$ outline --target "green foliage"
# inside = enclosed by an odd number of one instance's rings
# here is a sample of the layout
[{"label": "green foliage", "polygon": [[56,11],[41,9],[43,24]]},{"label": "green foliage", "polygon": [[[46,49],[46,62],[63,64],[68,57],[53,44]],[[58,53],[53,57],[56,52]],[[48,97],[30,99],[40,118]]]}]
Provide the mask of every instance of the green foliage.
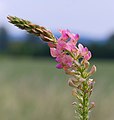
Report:
[{"label": "green foliage", "polygon": [[[29,56],[36,57],[45,56],[49,56],[49,48],[46,43],[42,42],[39,37],[36,37],[32,35],[28,34],[23,35],[23,37],[14,37],[10,36],[6,28],[5,27],[1,27],[0,30],[0,54],[4,54],[18,56]],[[96,42],[94,42],[90,44],[86,45],[90,50],[91,50],[94,57],[95,58],[114,58],[114,36],[113,34],[108,38],[107,42],[104,43],[104,42],[100,44]]]}]

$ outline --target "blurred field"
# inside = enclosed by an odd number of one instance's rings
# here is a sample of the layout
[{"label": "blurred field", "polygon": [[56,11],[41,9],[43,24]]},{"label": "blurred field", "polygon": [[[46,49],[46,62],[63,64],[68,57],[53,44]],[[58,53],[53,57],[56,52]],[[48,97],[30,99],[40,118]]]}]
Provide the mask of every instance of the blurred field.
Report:
[{"label": "blurred field", "polygon": [[[73,116],[74,113],[73,108],[71,104],[74,100],[74,99],[71,94],[71,89],[67,84],[68,75],[67,77],[62,70],[57,70],[55,67],[55,62],[51,59],[46,58],[42,59],[22,58],[0,58],[0,120],[75,120]],[[91,116],[91,120],[114,120],[114,85],[114,61],[111,61],[95,60],[90,62],[97,65],[97,72],[94,77],[96,80],[95,89],[92,98],[96,103],[96,108],[92,111]]]}]

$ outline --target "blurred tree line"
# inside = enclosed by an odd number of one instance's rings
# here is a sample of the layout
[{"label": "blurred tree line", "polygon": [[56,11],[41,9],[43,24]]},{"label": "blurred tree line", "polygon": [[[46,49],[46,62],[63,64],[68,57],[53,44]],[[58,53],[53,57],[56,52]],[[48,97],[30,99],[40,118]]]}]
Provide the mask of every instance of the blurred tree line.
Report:
[{"label": "blurred tree line", "polygon": [[[47,58],[50,54],[49,53],[49,46],[48,48],[47,43],[44,43],[40,38],[30,34],[26,34],[22,36],[24,37],[14,37],[10,36],[5,27],[0,27],[0,54],[3,55],[21,56],[25,56],[40,57],[47,56]],[[99,41],[98,43],[96,39],[96,42],[86,43],[86,46],[91,50],[94,57],[95,58],[110,58],[110,59],[114,58],[114,34],[112,34],[108,39],[99,44]],[[85,39],[86,41],[88,40],[87,38],[83,38],[82,42],[80,39],[81,43],[85,44],[84,41]]]}]

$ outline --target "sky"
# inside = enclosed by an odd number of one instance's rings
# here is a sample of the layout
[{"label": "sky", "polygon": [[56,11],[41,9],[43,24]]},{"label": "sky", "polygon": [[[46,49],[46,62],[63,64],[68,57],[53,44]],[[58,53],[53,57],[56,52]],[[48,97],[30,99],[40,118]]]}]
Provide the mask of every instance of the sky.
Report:
[{"label": "sky", "polygon": [[114,33],[114,0],[0,0],[0,26],[5,25],[12,34],[18,34],[22,33],[22,31],[12,25],[8,23],[6,17],[9,15],[16,16],[30,21],[36,24],[38,24],[50,29],[53,31],[57,32],[59,28],[60,29],[68,29],[77,33],[92,37],[100,38],[109,36],[110,34]]}]

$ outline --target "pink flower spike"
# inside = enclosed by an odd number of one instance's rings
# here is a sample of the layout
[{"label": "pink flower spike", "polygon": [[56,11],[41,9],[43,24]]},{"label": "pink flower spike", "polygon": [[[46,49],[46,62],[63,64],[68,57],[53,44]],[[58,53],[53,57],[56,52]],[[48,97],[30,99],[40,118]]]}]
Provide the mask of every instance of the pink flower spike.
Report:
[{"label": "pink flower spike", "polygon": [[56,68],[61,69],[63,68],[62,64],[58,64],[57,63]]},{"label": "pink flower spike", "polygon": [[52,57],[56,57],[56,48],[50,48],[50,52]]}]

